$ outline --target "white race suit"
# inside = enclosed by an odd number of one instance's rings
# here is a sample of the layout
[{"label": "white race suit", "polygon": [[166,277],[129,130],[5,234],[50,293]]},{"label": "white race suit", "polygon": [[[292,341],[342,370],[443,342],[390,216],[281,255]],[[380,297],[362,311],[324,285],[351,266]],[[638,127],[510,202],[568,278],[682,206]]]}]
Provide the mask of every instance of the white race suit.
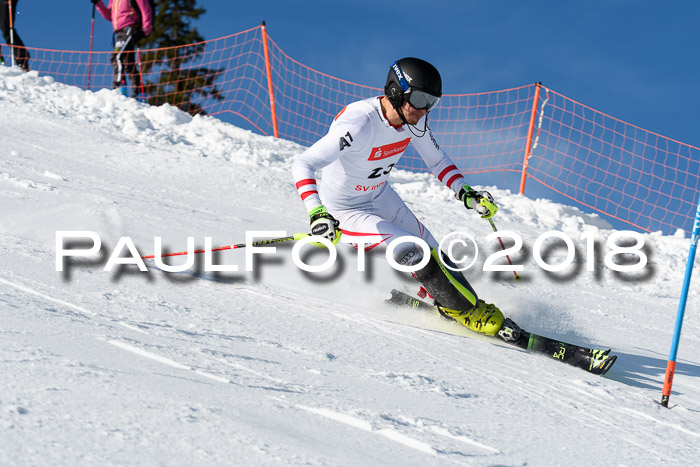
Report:
[{"label": "white race suit", "polygon": [[[404,236],[416,236],[426,241],[430,247],[438,249],[438,244],[432,235],[414,215],[388,182],[389,175],[410,143],[414,145],[429,169],[439,180],[456,193],[467,183],[452,161],[439,146],[429,128],[420,136],[415,136],[407,125],[393,126],[383,113],[380,100],[386,97],[375,97],[352,103],[345,107],[335,118],[327,134],[296,158],[292,166],[292,172],[298,192],[308,211],[322,205],[338,220],[344,236],[374,236],[377,240],[368,249],[383,243],[387,245],[395,239]],[[320,197],[317,187],[316,172],[321,169],[321,192]],[[417,123],[416,128],[424,128],[426,115]]]}]

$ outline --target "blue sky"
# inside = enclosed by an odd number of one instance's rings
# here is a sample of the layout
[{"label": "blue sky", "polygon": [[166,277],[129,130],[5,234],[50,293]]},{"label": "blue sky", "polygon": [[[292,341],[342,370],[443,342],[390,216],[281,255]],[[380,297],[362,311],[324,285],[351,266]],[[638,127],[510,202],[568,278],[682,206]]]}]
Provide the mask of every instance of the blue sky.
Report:
[{"label": "blue sky", "polygon": [[[500,0],[367,1],[340,2],[315,0],[242,2],[226,0],[199,0],[208,11],[194,24],[207,40],[257,26],[264,19],[271,37],[289,56],[319,71],[362,84],[382,87],[390,62],[404,56],[418,56],[434,63],[442,73],[445,93],[456,94],[489,91],[519,86],[540,81],[549,88],[614,117],[686,143],[700,146],[700,122],[697,105],[700,101],[700,75],[698,19],[700,15],[700,2],[689,0],[668,2],[641,0],[533,1]],[[89,0],[73,0],[66,2],[20,0],[16,27],[29,47],[78,50],[89,50],[92,5]],[[111,24],[96,15],[94,50],[111,49]]]}]

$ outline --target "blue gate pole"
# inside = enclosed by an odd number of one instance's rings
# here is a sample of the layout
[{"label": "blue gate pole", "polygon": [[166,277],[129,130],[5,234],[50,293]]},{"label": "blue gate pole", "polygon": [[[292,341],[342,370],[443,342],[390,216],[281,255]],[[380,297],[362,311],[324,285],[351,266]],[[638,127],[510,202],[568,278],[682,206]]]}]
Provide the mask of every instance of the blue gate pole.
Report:
[{"label": "blue gate pole", "polygon": [[691,239],[691,243],[680,300],[676,318],[675,329],[665,375],[662,393],[661,405],[667,408],[671,390],[675,370],[677,353],[686,303],[693,269],[700,229],[700,200],[699,198]]}]

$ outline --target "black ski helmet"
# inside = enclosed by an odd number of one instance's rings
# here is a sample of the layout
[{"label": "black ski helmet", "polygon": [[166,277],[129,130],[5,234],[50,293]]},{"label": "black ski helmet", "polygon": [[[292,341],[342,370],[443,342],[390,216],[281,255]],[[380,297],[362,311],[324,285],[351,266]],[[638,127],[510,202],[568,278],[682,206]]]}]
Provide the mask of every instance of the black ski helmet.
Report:
[{"label": "black ski helmet", "polygon": [[385,94],[394,108],[399,109],[406,100],[416,108],[430,110],[436,106],[442,94],[442,83],[440,74],[434,66],[427,62],[417,58],[407,57],[396,61],[390,67],[385,86]]}]

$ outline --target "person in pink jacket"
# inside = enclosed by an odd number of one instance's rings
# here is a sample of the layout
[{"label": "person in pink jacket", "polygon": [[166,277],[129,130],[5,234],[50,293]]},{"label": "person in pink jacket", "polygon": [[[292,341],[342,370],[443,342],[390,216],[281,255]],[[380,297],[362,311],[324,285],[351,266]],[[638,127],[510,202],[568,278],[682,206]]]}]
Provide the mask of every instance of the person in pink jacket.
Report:
[{"label": "person in pink jacket", "polygon": [[128,74],[133,96],[140,95],[141,79],[136,63],[134,50],[138,41],[149,36],[153,28],[153,12],[149,0],[109,0],[109,5],[105,6],[102,0],[90,0],[103,17],[112,23],[114,31],[114,52],[111,59],[114,69],[114,87],[127,96],[126,78]]}]

